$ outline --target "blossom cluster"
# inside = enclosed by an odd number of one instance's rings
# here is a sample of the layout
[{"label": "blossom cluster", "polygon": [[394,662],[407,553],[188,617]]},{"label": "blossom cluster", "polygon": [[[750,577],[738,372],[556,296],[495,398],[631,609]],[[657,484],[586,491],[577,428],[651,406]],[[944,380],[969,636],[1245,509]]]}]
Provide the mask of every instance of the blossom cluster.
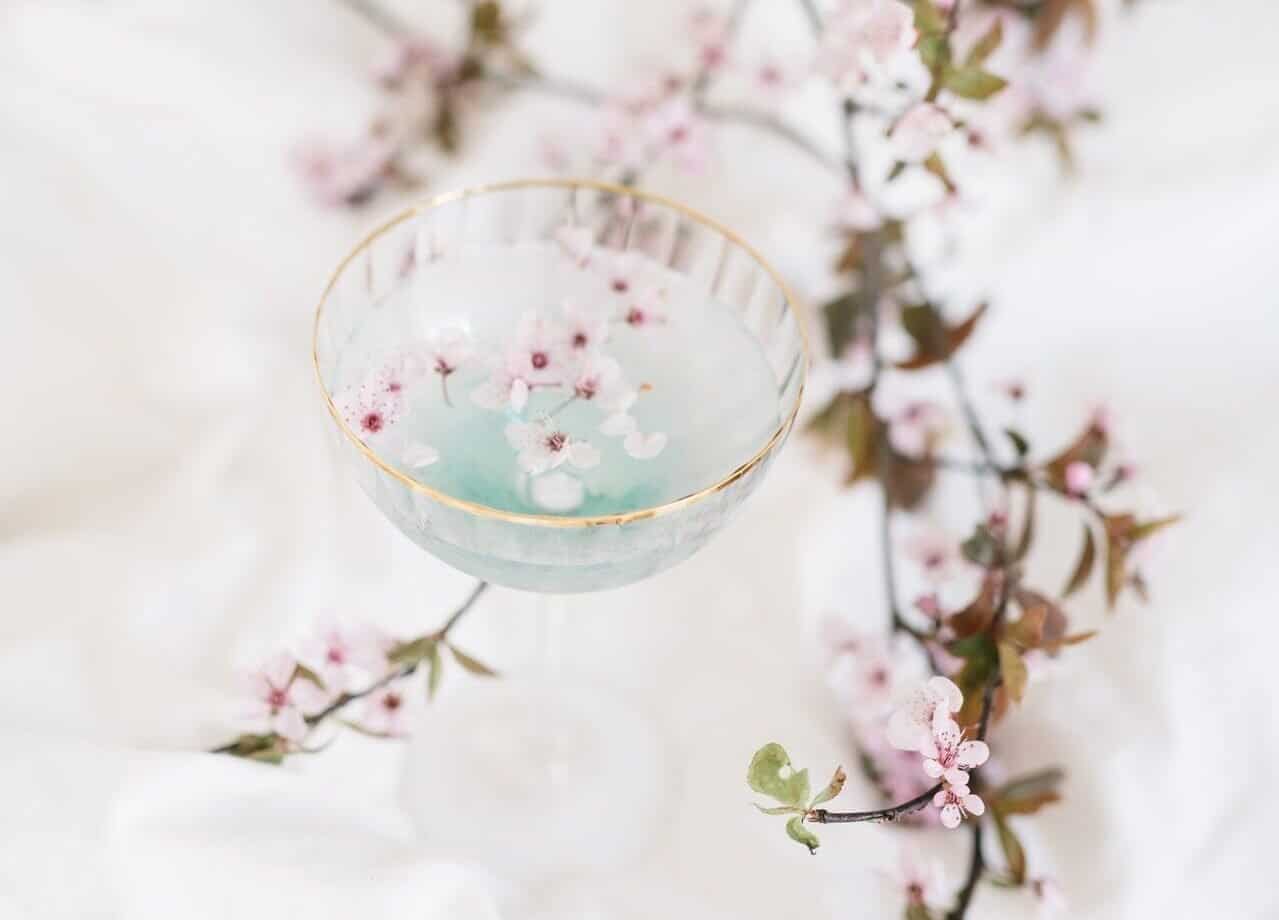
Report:
[{"label": "blossom cluster", "polygon": [[[472,364],[483,366],[484,379],[470,391],[470,401],[481,409],[506,412],[511,418],[504,431],[521,471],[534,477],[565,465],[586,470],[600,463],[601,453],[588,437],[570,432],[554,418],[568,406],[579,402],[599,409],[601,420],[597,429],[601,435],[618,439],[627,455],[638,460],[651,460],[663,451],[668,441],[665,431],[644,431],[632,410],[642,389],[626,379],[621,364],[607,349],[615,334],[640,334],[668,323],[667,288],[654,261],[638,252],[613,250],[596,246],[590,230],[566,225],[555,234],[559,253],[587,280],[586,295],[561,301],[557,309],[530,311],[521,317],[509,339],[481,350],[465,330],[454,326],[434,329],[421,342],[407,346],[337,398],[336,405],[348,427],[367,443],[385,446],[394,443],[401,464],[416,471],[440,460],[439,450],[416,439],[391,441],[390,433],[405,415],[413,388],[432,377],[438,380],[442,400],[452,407],[448,381],[461,369]],[[557,394],[558,405],[529,419],[524,418],[534,393]]]},{"label": "blossom cluster", "polygon": [[302,642],[296,654],[280,653],[244,677],[249,702],[241,714],[247,730],[277,736],[295,748],[302,745],[311,733],[316,717],[347,694],[363,696],[363,709],[355,724],[367,733],[394,737],[404,733],[409,706],[403,678],[396,678],[399,668],[389,658],[398,641],[370,626],[348,627],[333,625],[324,628]]}]

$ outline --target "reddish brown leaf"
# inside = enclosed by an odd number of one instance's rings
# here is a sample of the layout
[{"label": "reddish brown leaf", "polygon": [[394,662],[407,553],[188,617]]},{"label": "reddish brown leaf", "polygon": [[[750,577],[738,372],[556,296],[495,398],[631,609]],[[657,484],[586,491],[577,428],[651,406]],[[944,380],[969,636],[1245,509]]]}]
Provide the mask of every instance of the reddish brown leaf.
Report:
[{"label": "reddish brown leaf", "polygon": [[1050,768],[1007,782],[989,794],[991,810],[1003,815],[1023,815],[1034,814],[1043,806],[1060,800],[1059,786],[1064,779],[1064,772],[1058,768]]},{"label": "reddish brown leaf", "polygon": [[953,614],[946,621],[956,638],[961,640],[987,631],[993,619],[1003,579],[1002,573],[990,572],[985,577],[978,595],[963,609]]},{"label": "reddish brown leaf", "polygon": [[1066,469],[1075,462],[1084,462],[1095,469],[1099,467],[1104,458],[1108,444],[1108,438],[1105,429],[1092,422],[1067,448],[1043,465],[1042,469],[1046,477],[1054,488],[1060,491],[1066,491]]},{"label": "reddish brown leaf", "polygon": [[996,811],[993,815],[1000,844],[1003,851],[1010,880],[1017,885],[1024,884],[1026,876],[1026,858],[1024,849],[1019,839],[1010,826],[1004,815]]},{"label": "reddish brown leaf", "polygon": [[969,317],[955,326],[946,326],[935,309],[930,305],[917,305],[903,309],[903,322],[916,345],[915,355],[909,359],[897,363],[896,368],[903,370],[917,370],[932,366],[945,360],[961,348],[972,334],[989,305],[984,303],[979,305]]},{"label": "reddish brown leaf", "polygon": [[1080,589],[1087,581],[1095,564],[1096,552],[1095,540],[1090,527],[1086,522],[1083,526],[1084,539],[1079,556],[1071,575],[1062,593],[1062,597],[1068,597]]},{"label": "reddish brown leaf", "polygon": [[997,645],[1002,681],[1002,687],[1008,694],[1014,702],[1020,703],[1023,697],[1028,677],[1028,671],[1017,645],[1010,641],[1001,641]]}]

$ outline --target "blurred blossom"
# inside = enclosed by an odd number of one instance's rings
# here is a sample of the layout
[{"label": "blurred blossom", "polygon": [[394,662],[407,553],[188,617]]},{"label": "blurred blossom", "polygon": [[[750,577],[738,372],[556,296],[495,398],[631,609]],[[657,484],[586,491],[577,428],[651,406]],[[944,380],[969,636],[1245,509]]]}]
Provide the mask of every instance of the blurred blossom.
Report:
[{"label": "blurred blossom", "polygon": [[828,18],[817,57],[817,69],[847,93],[884,70],[892,58],[912,45],[917,37],[913,24],[914,15],[910,6],[897,0],[843,0],[833,15]]},{"label": "blurred blossom", "polygon": [[922,102],[915,105],[899,118],[892,128],[890,134],[893,150],[898,160],[909,163],[919,163],[931,156],[945,137],[950,133],[954,126],[951,117],[937,105],[927,102]]},{"label": "blurred blossom", "polygon": [[308,731],[304,716],[319,711],[328,702],[329,694],[308,679],[298,675],[297,660],[281,653],[247,676],[246,681],[252,700],[244,715],[260,730],[275,733],[292,742],[301,742]]},{"label": "blurred blossom", "polygon": [[370,136],[344,147],[335,146],[327,142],[318,140],[305,143],[294,153],[294,164],[314,198],[320,203],[329,206],[362,204],[375,195],[389,176],[397,151],[397,145],[387,137]]},{"label": "blurred blossom", "polygon": [[921,458],[929,453],[945,428],[946,416],[941,406],[932,402],[920,400],[911,402],[889,417],[889,440],[894,450],[903,456],[914,459]]},{"label": "blurred blossom", "polygon": [[305,640],[301,646],[299,658],[321,677],[327,689],[333,693],[360,689],[378,677],[388,668],[387,655],[392,640],[372,626],[342,626],[331,624],[320,628],[316,635]]},{"label": "blurred blossom", "polygon": [[1028,885],[1039,906],[1039,916],[1045,919],[1065,916],[1068,904],[1061,888],[1055,880],[1049,877],[1040,877],[1028,880]]},{"label": "blurred blossom", "polygon": [[[918,564],[927,578],[934,583],[944,580],[950,573],[953,565],[958,560],[957,543],[950,535],[935,527],[922,525],[913,532],[907,542],[905,549],[906,556]],[[936,607],[937,599],[933,594],[932,605]]]},{"label": "blurred blossom", "polygon": [[1081,461],[1074,461],[1066,466],[1064,477],[1067,491],[1073,496],[1080,497],[1086,495],[1093,483],[1095,476],[1094,468],[1088,463]]},{"label": "blurred blossom", "polygon": [[408,710],[408,694],[404,693],[404,681],[396,681],[381,689],[368,698],[361,720],[361,727],[376,734],[398,737],[407,734]]}]

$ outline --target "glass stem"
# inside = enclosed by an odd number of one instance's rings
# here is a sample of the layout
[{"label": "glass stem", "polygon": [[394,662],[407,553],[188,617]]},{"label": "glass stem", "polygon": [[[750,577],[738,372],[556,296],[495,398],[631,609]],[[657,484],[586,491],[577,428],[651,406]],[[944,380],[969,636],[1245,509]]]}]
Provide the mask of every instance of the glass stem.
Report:
[{"label": "glass stem", "polygon": [[566,743],[563,720],[560,716],[560,694],[563,683],[564,633],[565,603],[562,595],[538,593],[535,600],[535,625],[536,633],[532,674],[535,690],[531,697],[531,703],[539,708],[535,718],[544,726],[542,732],[546,750],[545,763],[550,783],[556,788],[565,781],[563,765]]}]

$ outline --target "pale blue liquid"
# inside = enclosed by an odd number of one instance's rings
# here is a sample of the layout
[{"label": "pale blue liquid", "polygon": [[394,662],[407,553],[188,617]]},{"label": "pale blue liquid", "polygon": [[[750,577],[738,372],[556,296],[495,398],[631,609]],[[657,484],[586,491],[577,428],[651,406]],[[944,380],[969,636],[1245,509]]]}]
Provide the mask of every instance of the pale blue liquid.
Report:
[{"label": "pale blue liquid", "polygon": [[[732,309],[710,300],[678,275],[666,271],[667,323],[642,329],[614,323],[606,351],[620,362],[629,383],[647,385],[630,411],[644,432],[665,431],[669,441],[660,456],[644,460],[629,457],[620,438],[607,437],[597,429],[605,414],[591,402],[575,401],[554,414],[556,427],[587,440],[601,452],[600,464],[582,471],[566,463],[558,471],[579,478],[584,488],[583,501],[565,516],[609,515],[656,506],[713,486],[752,458],[778,428],[778,381],[761,348]],[[566,296],[601,297],[600,279],[568,265],[550,244],[525,244],[503,248],[499,259],[489,252],[423,265],[373,311],[340,355],[338,378],[346,384],[360,380],[425,331],[443,325],[464,325],[472,331],[479,355],[493,354],[525,311],[559,304]],[[476,407],[469,394],[489,376],[484,362],[475,359],[447,378],[451,406],[445,402],[438,375],[431,375],[408,390],[404,417],[372,447],[419,482],[458,498],[505,511],[544,514],[554,511],[536,503],[505,434],[506,426],[521,415]],[[403,444],[411,440],[424,442],[439,450],[441,460],[417,471],[397,463]],[[522,416],[526,421],[563,405],[566,392],[535,390]]]}]

